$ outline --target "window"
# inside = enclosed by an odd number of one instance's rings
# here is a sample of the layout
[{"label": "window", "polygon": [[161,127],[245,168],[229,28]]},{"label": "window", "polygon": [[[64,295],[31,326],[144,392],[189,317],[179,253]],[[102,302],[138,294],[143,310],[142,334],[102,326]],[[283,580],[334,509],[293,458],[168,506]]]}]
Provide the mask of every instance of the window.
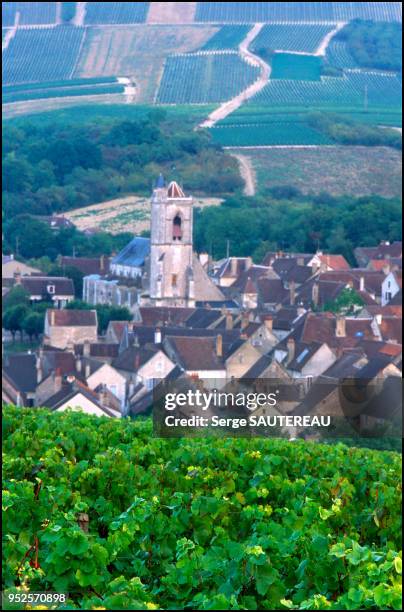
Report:
[{"label": "window", "polygon": [[48,285],[47,288],[47,292],[50,294],[55,294],[55,286],[53,285]]},{"label": "window", "polygon": [[182,239],[182,221],[180,216],[176,215],[173,221],[173,229],[172,227],[173,238],[174,242],[176,240],[181,241]]}]

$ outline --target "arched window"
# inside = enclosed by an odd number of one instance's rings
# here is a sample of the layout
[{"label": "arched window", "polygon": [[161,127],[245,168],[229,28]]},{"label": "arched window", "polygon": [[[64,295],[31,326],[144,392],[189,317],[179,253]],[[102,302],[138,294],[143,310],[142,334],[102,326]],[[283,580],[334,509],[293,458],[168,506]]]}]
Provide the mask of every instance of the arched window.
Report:
[{"label": "arched window", "polygon": [[176,215],[173,220],[173,229],[172,227],[173,235],[173,240],[182,240],[182,221],[180,216]]}]

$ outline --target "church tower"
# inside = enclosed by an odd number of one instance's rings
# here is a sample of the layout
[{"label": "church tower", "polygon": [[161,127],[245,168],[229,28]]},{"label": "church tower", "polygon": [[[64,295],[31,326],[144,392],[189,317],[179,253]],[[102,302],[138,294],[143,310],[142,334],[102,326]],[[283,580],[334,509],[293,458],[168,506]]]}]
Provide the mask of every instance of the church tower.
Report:
[{"label": "church tower", "polygon": [[179,185],[173,180],[167,187],[161,174],[153,192],[151,203],[151,241],[150,264],[150,298],[155,306],[174,306],[183,307],[195,305],[193,268],[193,197],[186,197]]}]

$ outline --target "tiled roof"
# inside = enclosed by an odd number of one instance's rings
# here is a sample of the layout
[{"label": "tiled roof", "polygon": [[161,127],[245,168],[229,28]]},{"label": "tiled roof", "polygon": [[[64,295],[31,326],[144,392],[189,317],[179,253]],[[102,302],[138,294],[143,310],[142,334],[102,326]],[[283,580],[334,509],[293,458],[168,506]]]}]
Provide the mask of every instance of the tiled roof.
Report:
[{"label": "tiled roof", "polygon": [[[49,324],[59,327],[95,326],[97,326],[97,314],[95,310],[72,310],[67,309],[63,310],[53,309],[47,309],[47,319]],[[52,323],[52,318],[54,318],[54,323]]]},{"label": "tiled roof", "polygon": [[110,258],[106,257],[91,258],[81,257],[60,257],[60,265],[63,267],[73,267],[77,269],[85,275],[90,275],[94,274],[101,275],[107,274],[109,272],[110,262]]},{"label": "tiled roof", "polygon": [[153,357],[155,356],[157,351],[142,347],[130,346],[113,360],[112,366],[118,369],[131,372],[136,372]]},{"label": "tiled roof", "polygon": [[142,325],[152,326],[175,325],[184,324],[195,311],[195,308],[167,307],[140,307],[139,312]]},{"label": "tiled roof", "polygon": [[73,282],[70,278],[60,277],[36,276],[22,276],[20,281],[23,288],[27,290],[32,295],[45,295],[49,293],[48,289],[49,285],[54,287],[54,295],[74,297],[74,286]]},{"label": "tiled roof", "polygon": [[324,264],[331,268],[335,270],[349,270],[350,266],[346,260],[342,255],[324,254],[322,255],[318,255],[318,258],[322,264]]},{"label": "tiled roof", "polygon": [[223,359],[217,356],[216,351],[216,338],[206,337],[187,337],[171,336],[168,340],[168,344],[173,350],[177,358],[178,363],[187,371],[214,370],[224,370]]},{"label": "tiled roof", "polygon": [[281,279],[261,278],[257,280],[258,293],[260,302],[266,304],[281,304],[289,295],[289,291],[285,289],[283,283]]},{"label": "tiled roof", "polygon": [[25,353],[17,353],[15,354],[6,355],[3,360],[3,370],[16,387],[23,393],[34,392],[37,384],[36,358],[35,354]]}]

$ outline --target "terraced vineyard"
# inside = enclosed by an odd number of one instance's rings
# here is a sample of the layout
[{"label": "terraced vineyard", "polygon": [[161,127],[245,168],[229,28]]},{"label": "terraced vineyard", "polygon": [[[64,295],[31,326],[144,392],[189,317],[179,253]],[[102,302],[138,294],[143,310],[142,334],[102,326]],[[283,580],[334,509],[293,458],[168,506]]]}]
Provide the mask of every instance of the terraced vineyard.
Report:
[{"label": "terraced vineyard", "polygon": [[105,78],[83,79],[74,79],[63,81],[47,82],[10,86],[4,87],[2,91],[3,95],[3,103],[40,99],[65,97],[88,96],[111,94],[124,93],[125,86],[119,83],[115,77],[103,77]]},{"label": "terraced vineyard", "polygon": [[215,127],[210,130],[213,140],[223,146],[232,146],[230,147],[246,146],[259,147],[257,146],[290,145],[324,145],[333,143],[327,137],[309,126],[305,121],[281,121],[277,120],[268,124],[256,123],[250,123],[243,125],[237,123]]},{"label": "terraced vineyard", "polygon": [[145,22],[150,3],[146,2],[88,2],[86,8],[86,14],[85,23],[90,25],[113,24],[122,24],[141,23]]},{"label": "terraced vineyard", "polygon": [[307,81],[272,79],[264,89],[251,100],[251,104],[264,105],[274,107],[312,108],[343,109],[349,108],[363,109],[367,103],[368,109],[387,108],[400,110],[402,101],[401,80],[398,76],[387,73],[376,73],[353,71],[346,71],[343,77],[322,77],[320,81]]},{"label": "terraced vineyard", "polygon": [[321,74],[321,61],[319,57],[311,55],[300,55],[284,53],[275,53],[272,57],[272,68],[271,79],[284,79],[304,81],[319,81]]},{"label": "terraced vineyard", "polygon": [[220,54],[204,55],[194,54],[171,56],[167,60],[157,97],[157,102],[171,104],[208,103],[223,102],[238,94],[258,78],[259,69],[246,63],[235,53],[218,53]]},{"label": "terraced vineyard", "polygon": [[20,25],[50,24],[54,24],[56,20],[56,2],[2,2],[2,23],[3,27],[9,27],[14,25],[17,12],[20,12]]},{"label": "terraced vineyard", "polygon": [[68,26],[59,26],[54,28],[18,29],[16,34],[11,40],[8,47],[3,53],[3,84],[43,81],[52,81],[70,78],[75,68],[85,32],[84,28]]},{"label": "terraced vineyard", "polygon": [[196,14],[196,21],[226,23],[226,22],[241,23],[272,22],[327,22],[348,21],[356,18],[365,19],[372,19],[378,21],[400,21],[402,16],[401,3],[395,2],[298,2],[198,2]]},{"label": "terraced vineyard", "polygon": [[333,25],[307,24],[267,24],[262,29],[254,40],[250,48],[255,53],[262,54],[263,50],[267,55],[270,51],[276,50],[312,53],[316,51],[324,37],[333,29]]},{"label": "terraced vineyard", "polygon": [[328,65],[341,69],[346,68],[357,68],[357,64],[355,60],[349,51],[346,43],[342,41],[331,41],[327,48],[325,60]]},{"label": "terraced vineyard", "polygon": [[251,27],[244,25],[225,25],[218,30],[203,46],[201,50],[217,50],[236,49],[246,36]]}]

